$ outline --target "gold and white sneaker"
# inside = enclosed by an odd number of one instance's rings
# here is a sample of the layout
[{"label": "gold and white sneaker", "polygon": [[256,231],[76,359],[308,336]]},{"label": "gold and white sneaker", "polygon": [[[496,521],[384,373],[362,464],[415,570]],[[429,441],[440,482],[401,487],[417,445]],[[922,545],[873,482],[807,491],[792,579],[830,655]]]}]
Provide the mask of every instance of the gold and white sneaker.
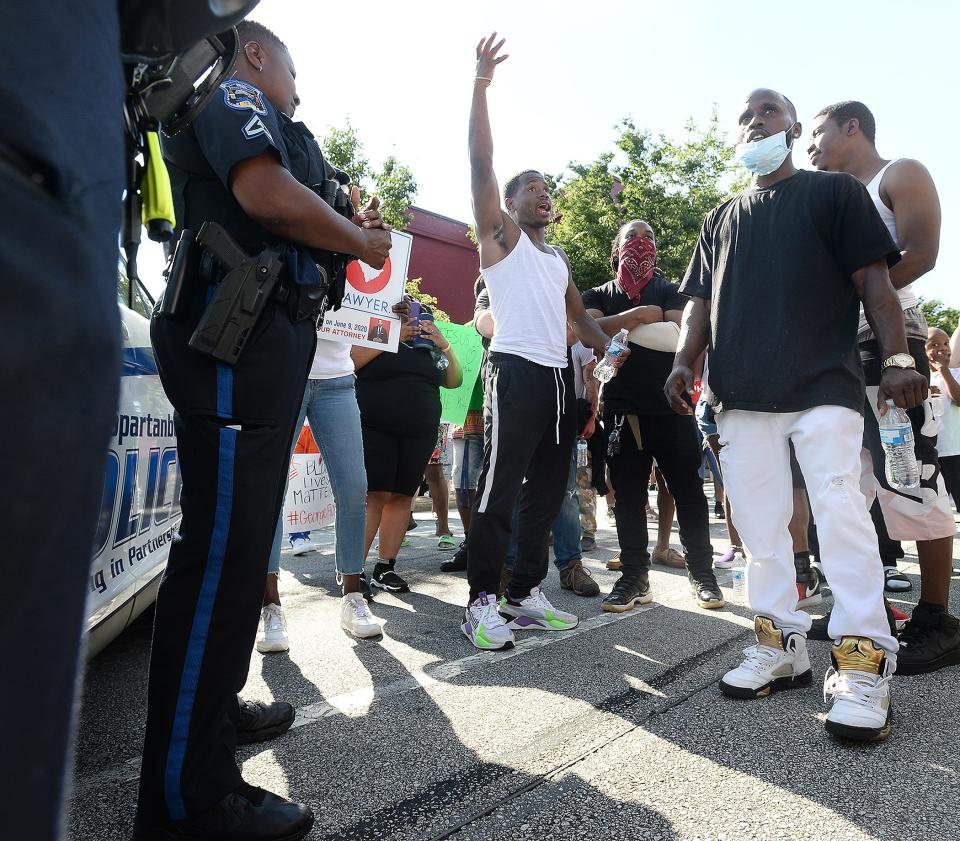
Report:
[{"label": "gold and white sneaker", "polygon": [[724,675],[719,685],[724,695],[737,698],[756,698],[768,696],[771,692],[811,684],[812,672],[806,648],[806,640],[802,635],[795,633],[785,635],[769,618],[757,615],[755,619],[755,629],[757,644],[744,650],[745,658],[741,664]]},{"label": "gold and white sneaker", "polygon": [[887,738],[891,733],[892,710],[890,699],[890,680],[893,672],[883,650],[868,638],[847,636],[833,644],[831,654],[833,665],[826,674],[824,685],[824,701],[834,700],[825,722],[825,729],[836,737],[858,741],[878,741]]}]

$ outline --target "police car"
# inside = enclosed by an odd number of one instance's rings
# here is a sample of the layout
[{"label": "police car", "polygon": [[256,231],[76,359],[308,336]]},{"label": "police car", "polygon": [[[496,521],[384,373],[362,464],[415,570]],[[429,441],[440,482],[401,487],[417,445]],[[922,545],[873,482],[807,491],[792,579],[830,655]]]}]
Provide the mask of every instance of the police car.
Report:
[{"label": "police car", "polygon": [[118,293],[123,332],[122,373],[119,404],[111,436],[89,577],[86,622],[88,637],[88,656],[93,657],[154,602],[172,539],[180,523],[179,495],[181,483],[173,421],[173,410],[162,389],[150,341],[149,320],[154,301],[136,280],[132,290],[121,265]]}]

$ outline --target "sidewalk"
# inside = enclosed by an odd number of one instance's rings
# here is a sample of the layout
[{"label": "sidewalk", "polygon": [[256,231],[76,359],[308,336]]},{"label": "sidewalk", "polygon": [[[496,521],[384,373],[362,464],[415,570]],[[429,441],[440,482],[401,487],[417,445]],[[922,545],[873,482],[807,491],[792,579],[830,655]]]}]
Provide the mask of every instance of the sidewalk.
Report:
[{"label": "sidewalk", "polygon": [[[684,573],[656,567],[651,575],[656,602],[627,614],[602,614],[598,599],[581,599],[561,589],[554,569],[544,587],[554,604],[580,613],[580,627],[565,633],[518,634],[518,646],[510,652],[476,652],[457,628],[468,593],[463,576],[441,574],[432,516],[422,512],[397,565],[413,590],[398,597],[378,593],[372,612],[386,622],[383,641],[355,641],[339,630],[330,535],[324,535],[322,551],[283,559],[281,589],[291,634],[290,654],[254,655],[244,697],[292,701],[300,711],[293,730],[283,738],[243,750],[244,774],[250,782],[310,803],[318,817],[311,839],[474,840],[509,838],[600,841],[604,839],[951,839],[960,837],[960,701],[956,670],[894,680],[894,735],[885,744],[852,746],[835,743],[823,730],[822,676],[830,661],[827,643],[810,642],[816,685],[751,703],[722,698],[715,682],[751,641],[749,611],[735,604],[722,611],[700,611],[689,597]],[[149,640],[149,622],[142,622],[92,662],[87,679],[70,824],[73,841],[127,839],[135,801]],[[617,576],[603,566],[617,551],[615,534],[601,515],[596,549],[584,562],[606,593]],[[903,568],[916,586],[904,603],[915,601],[918,583],[915,553]],[[711,521],[717,552],[727,547],[723,522]],[[450,520],[459,541],[459,520]]]}]

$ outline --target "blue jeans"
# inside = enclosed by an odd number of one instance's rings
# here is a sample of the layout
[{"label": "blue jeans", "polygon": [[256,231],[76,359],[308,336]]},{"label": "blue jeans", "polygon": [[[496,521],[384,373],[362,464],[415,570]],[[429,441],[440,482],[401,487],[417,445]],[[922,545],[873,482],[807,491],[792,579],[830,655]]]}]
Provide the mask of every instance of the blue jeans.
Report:
[{"label": "blue jeans", "polygon": [[[559,570],[564,569],[570,562],[582,559],[580,544],[581,533],[580,528],[580,508],[576,480],[576,446],[574,445],[570,465],[567,487],[565,492],[562,506],[552,526],[552,531],[554,538],[554,563]],[[516,504],[512,515],[511,536],[504,565],[509,569],[513,569],[515,561],[517,544],[516,537],[518,518],[518,512]]]},{"label": "blue jeans", "polygon": [[[311,429],[324,461],[336,503],[336,518],[335,525],[337,570],[345,576],[363,572],[364,560],[363,556],[367,491],[359,412],[355,391],[355,376],[351,374],[335,379],[308,379],[294,439],[294,446],[305,417],[309,420]],[[280,550],[283,531],[282,512],[276,528],[267,573],[279,573]]]}]

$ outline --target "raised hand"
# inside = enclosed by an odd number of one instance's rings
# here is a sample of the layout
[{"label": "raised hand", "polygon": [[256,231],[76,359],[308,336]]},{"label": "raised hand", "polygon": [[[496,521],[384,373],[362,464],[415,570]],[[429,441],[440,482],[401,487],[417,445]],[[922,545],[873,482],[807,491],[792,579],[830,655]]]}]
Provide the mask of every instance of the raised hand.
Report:
[{"label": "raised hand", "polygon": [[495,43],[497,33],[493,32],[487,39],[481,39],[476,48],[477,63],[476,68],[476,79],[487,80],[487,85],[492,81],[495,69],[499,64],[508,58],[507,53],[501,56],[497,55],[506,40],[502,38]]}]

